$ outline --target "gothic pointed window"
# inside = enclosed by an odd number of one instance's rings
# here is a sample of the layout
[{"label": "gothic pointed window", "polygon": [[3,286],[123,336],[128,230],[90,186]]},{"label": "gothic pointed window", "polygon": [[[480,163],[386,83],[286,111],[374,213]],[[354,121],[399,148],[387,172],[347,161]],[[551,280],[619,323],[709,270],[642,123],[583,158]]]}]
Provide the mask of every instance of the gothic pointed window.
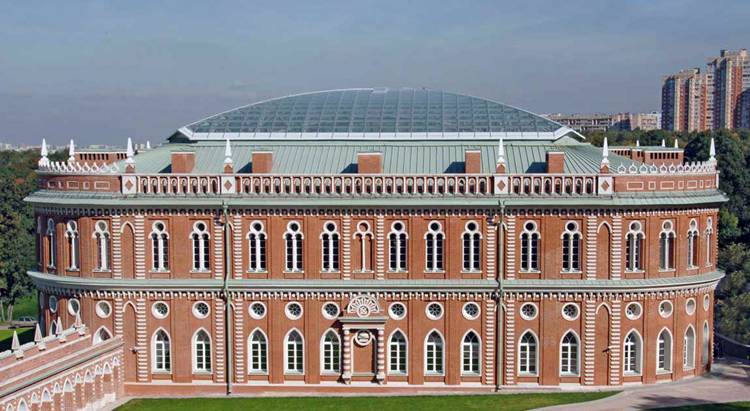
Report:
[{"label": "gothic pointed window", "polygon": [[712,250],[713,228],[712,219],[708,218],[706,227],[705,232],[705,243],[706,261],[706,265],[709,266],[712,264]]},{"label": "gothic pointed window", "polygon": [[528,272],[534,272],[539,271],[539,249],[540,235],[537,229],[536,222],[528,221],[524,224],[524,228],[520,238],[521,244],[521,271]]},{"label": "gothic pointed window", "polygon": [[643,252],[643,243],[645,236],[642,230],[641,223],[636,221],[630,223],[626,238],[626,271],[639,271],[643,270],[642,258]]},{"label": "gothic pointed window", "polygon": [[322,272],[339,272],[340,237],[335,223],[329,221],[324,224],[323,231],[321,235],[322,265]]},{"label": "gothic pointed window", "polygon": [[50,218],[47,220],[46,237],[48,252],[48,267],[53,269],[56,265],[57,255],[57,246],[55,229],[56,229],[54,220]]},{"label": "gothic pointed window", "polygon": [[428,226],[428,230],[425,235],[426,265],[426,271],[431,272],[436,272],[443,271],[444,267],[444,234],[440,223],[436,221],[431,221]]},{"label": "gothic pointed window", "polygon": [[443,339],[437,331],[433,331],[428,336],[425,343],[425,370],[426,374],[440,375],[443,374],[443,357],[444,355],[443,348],[444,350]]},{"label": "gothic pointed window", "polygon": [[467,375],[478,375],[480,372],[480,342],[478,336],[473,331],[469,331],[465,336],[462,342],[462,374]]},{"label": "gothic pointed window", "polygon": [[565,272],[579,272],[581,268],[581,235],[578,224],[575,222],[571,221],[566,223],[562,238],[562,270]]},{"label": "gothic pointed window", "polygon": [[405,335],[400,331],[395,331],[391,336],[389,343],[389,373],[394,374],[407,374],[407,341]]},{"label": "gothic pointed window", "polygon": [[672,359],[672,337],[667,329],[662,330],[657,339],[657,372],[666,372],[671,371]]},{"label": "gothic pointed window", "polygon": [[481,235],[478,224],[473,221],[471,221],[465,224],[465,230],[462,236],[463,244],[463,270],[466,272],[476,272],[481,270]]},{"label": "gothic pointed window", "polygon": [[251,272],[266,272],[266,235],[263,223],[259,221],[253,221],[250,225],[250,230],[247,236],[248,242],[249,255],[248,270]]},{"label": "gothic pointed window", "polygon": [[152,250],[152,269],[155,271],[165,271],[169,270],[169,238],[164,222],[155,222],[152,226],[151,236]]},{"label": "gothic pointed window", "polygon": [[561,375],[578,375],[579,343],[578,337],[576,335],[573,331],[569,331],[562,339],[560,347],[560,371]]},{"label": "gothic pointed window", "polygon": [[664,221],[662,225],[662,230],[660,233],[659,242],[660,270],[673,270],[675,267],[674,263],[675,249],[675,233],[673,229],[673,223],[670,221]]},{"label": "gothic pointed window", "polygon": [[285,240],[286,256],[286,272],[299,272],[303,271],[303,236],[300,223],[293,221],[288,223],[286,232],[284,236]]},{"label": "gothic pointed window", "polygon": [[698,253],[699,231],[697,221],[694,219],[692,219],[689,224],[689,229],[687,235],[688,242],[687,251],[687,263],[688,267],[693,268],[698,267]]},{"label": "gothic pointed window", "polygon": [[66,224],[65,236],[67,241],[68,257],[68,270],[76,270],[80,269],[80,241],[77,223],[71,219]]},{"label": "gothic pointed window", "polygon": [[96,255],[96,269],[99,271],[106,271],[110,269],[110,236],[107,222],[103,221],[98,221],[95,225],[95,230],[93,235],[96,245],[97,250]]},{"label": "gothic pointed window", "polygon": [[324,336],[322,343],[323,361],[322,368],[323,372],[332,373],[336,373],[340,372],[341,366],[340,367],[341,357],[341,343],[338,335],[334,330],[329,330]]},{"label": "gothic pointed window", "polygon": [[267,366],[268,362],[267,345],[267,340],[262,331],[258,329],[251,334],[249,341],[249,367],[250,373],[266,373],[268,370]]},{"label": "gothic pointed window", "polygon": [[210,337],[206,331],[201,329],[194,335],[193,342],[193,370],[196,372],[211,372],[211,341]]},{"label": "gothic pointed window", "polygon": [[406,271],[407,267],[407,243],[408,237],[405,231],[404,223],[398,221],[393,223],[388,237],[389,239],[389,270],[393,272],[402,271]]},{"label": "gothic pointed window", "polygon": [[683,369],[691,369],[695,367],[695,332],[692,326],[688,326],[685,332],[683,346]]},{"label": "gothic pointed window", "polygon": [[525,375],[536,375],[537,371],[537,340],[535,336],[531,331],[528,331],[522,335],[519,345],[519,373]]},{"label": "gothic pointed window", "polygon": [[167,372],[171,371],[171,357],[170,340],[165,331],[160,329],[155,334],[153,340],[153,370],[157,372]]},{"label": "gothic pointed window", "polygon": [[210,238],[207,226],[205,222],[200,221],[195,223],[194,223],[192,232],[190,236],[192,244],[193,258],[193,266],[192,264],[193,271],[205,271],[209,270],[210,264],[209,252],[210,246]]},{"label": "gothic pointed window", "polygon": [[290,373],[303,373],[304,367],[304,346],[301,334],[296,330],[290,331],[285,340],[285,372]]},{"label": "gothic pointed window", "polygon": [[637,332],[634,330],[628,333],[624,341],[623,350],[623,372],[626,374],[640,374],[641,370],[641,339]]}]

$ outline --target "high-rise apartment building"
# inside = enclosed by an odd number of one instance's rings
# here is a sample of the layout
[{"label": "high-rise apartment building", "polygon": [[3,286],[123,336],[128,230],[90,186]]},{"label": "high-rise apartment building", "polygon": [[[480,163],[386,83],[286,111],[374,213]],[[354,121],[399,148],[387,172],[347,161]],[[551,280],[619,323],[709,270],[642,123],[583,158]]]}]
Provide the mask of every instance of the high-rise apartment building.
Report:
[{"label": "high-rise apartment building", "polygon": [[684,69],[676,74],[664,77],[662,84],[662,128],[675,131],[699,131],[708,128],[706,121],[707,117],[707,75],[700,72],[700,68]]}]

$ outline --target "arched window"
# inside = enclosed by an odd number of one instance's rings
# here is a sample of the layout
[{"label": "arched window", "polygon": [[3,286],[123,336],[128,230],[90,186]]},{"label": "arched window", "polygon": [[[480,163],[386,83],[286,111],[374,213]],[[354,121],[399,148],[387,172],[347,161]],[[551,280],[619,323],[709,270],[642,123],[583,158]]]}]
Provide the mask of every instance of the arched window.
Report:
[{"label": "arched window", "polygon": [[249,369],[251,373],[266,373],[268,369],[267,366],[267,339],[261,330],[255,330],[251,335],[249,341]]},{"label": "arched window", "polygon": [[299,223],[295,221],[293,221],[287,224],[287,230],[284,236],[286,247],[286,271],[291,272],[301,272],[303,269],[303,235],[301,232],[301,227]]},{"label": "arched window", "polygon": [[561,375],[578,375],[579,342],[577,336],[573,331],[570,331],[563,337],[560,348],[560,371]]},{"label": "arched window", "polygon": [[171,368],[171,361],[170,340],[165,331],[160,329],[155,334],[153,340],[153,370],[157,372],[170,372]]},{"label": "arched window", "polygon": [[707,226],[705,230],[706,255],[706,265],[709,266],[712,264],[712,246],[713,230],[712,219],[708,218],[707,222]]},{"label": "arched window", "polygon": [[389,373],[396,374],[407,374],[407,341],[405,335],[400,331],[395,331],[391,336],[389,343]]},{"label": "arched window", "polygon": [[671,371],[672,340],[671,335],[668,330],[664,329],[659,335],[657,341],[657,372],[666,372]]},{"label": "arched window", "polygon": [[708,365],[709,361],[710,351],[710,342],[709,325],[707,321],[703,324],[702,348],[702,362],[703,366]]},{"label": "arched window", "polygon": [[211,342],[210,337],[205,330],[200,329],[193,337],[193,368],[194,372],[211,372]]},{"label": "arched window", "polygon": [[643,269],[642,262],[643,243],[645,236],[642,230],[641,223],[636,221],[630,223],[628,232],[626,236],[626,271],[639,271]]},{"label": "arched window", "polygon": [[322,272],[339,272],[339,251],[340,247],[339,240],[339,234],[335,223],[330,221],[325,223],[321,236],[322,246]]},{"label": "arched window", "polygon": [[97,249],[97,270],[101,271],[105,271],[109,270],[110,262],[110,235],[107,222],[103,221],[96,222],[93,237],[96,243]]},{"label": "arched window", "polygon": [[474,332],[470,331],[465,336],[462,342],[462,374],[474,375],[478,375],[480,371],[480,342],[478,337]]},{"label": "arched window", "polygon": [[65,237],[67,238],[69,270],[78,270],[80,267],[80,257],[79,236],[77,224],[74,220],[69,220],[66,225]]},{"label": "arched window", "polygon": [[51,218],[47,220],[47,227],[46,232],[47,244],[49,252],[48,268],[54,268],[56,264],[56,256],[57,252],[56,247],[55,221]]},{"label": "arched window", "polygon": [[540,235],[537,230],[537,226],[535,222],[529,221],[524,224],[524,229],[520,236],[521,246],[521,271],[539,271],[539,245]]},{"label": "arched window", "polygon": [[193,260],[193,271],[208,271],[210,266],[209,263],[209,235],[206,223],[200,221],[195,223],[194,223],[192,232],[190,236],[192,242]]},{"label": "arched window", "polygon": [[94,335],[93,342],[95,344],[103,342],[108,340],[112,338],[112,337],[110,333],[105,327],[101,327],[96,331]]},{"label": "arched window", "polygon": [[322,368],[323,372],[332,373],[339,373],[341,368],[340,365],[341,360],[340,353],[341,353],[340,340],[338,335],[334,330],[330,330],[323,336],[322,347],[323,356],[322,359]]},{"label": "arched window", "polygon": [[433,272],[443,271],[444,267],[444,234],[440,223],[436,221],[431,221],[428,226],[428,230],[425,236],[426,266],[426,271]]},{"label": "arched window", "polygon": [[466,224],[463,235],[463,271],[472,272],[480,271],[481,265],[481,235],[478,224],[473,221],[471,221]]},{"label": "arched window", "polygon": [[687,235],[688,242],[687,251],[687,263],[688,267],[694,268],[698,266],[698,253],[699,231],[696,219],[692,219],[689,224],[689,229]]},{"label": "arched window", "polygon": [[692,326],[688,326],[685,332],[684,338],[683,357],[683,368],[687,369],[691,369],[695,367],[695,332]]},{"label": "arched window", "polygon": [[296,330],[292,330],[287,336],[285,342],[285,373],[304,373],[304,346],[301,334]]},{"label": "arched window", "polygon": [[576,272],[580,271],[581,261],[581,255],[580,251],[581,247],[581,234],[577,223],[572,221],[566,223],[564,232],[562,236],[562,270],[566,272]]},{"label": "arched window", "polygon": [[403,223],[397,221],[392,224],[390,233],[389,234],[389,270],[394,272],[399,271],[406,271],[407,267],[407,241],[408,237],[405,231],[405,227]]},{"label": "arched window", "polygon": [[662,270],[673,270],[675,267],[674,263],[675,247],[675,234],[673,228],[673,223],[670,221],[664,221],[662,224],[662,231],[660,232],[659,249],[660,262],[659,268]]},{"label": "arched window", "polygon": [[165,271],[169,270],[169,237],[164,223],[160,222],[155,222],[152,226],[151,236],[152,246],[152,269],[155,271]]},{"label": "arched window", "polygon": [[439,375],[443,373],[443,339],[437,331],[433,331],[427,337],[425,345],[425,370],[426,374]]},{"label": "arched window", "polygon": [[266,232],[265,234],[263,223],[259,221],[253,221],[250,225],[250,230],[247,236],[249,252],[248,268],[250,272],[266,272]]},{"label": "arched window", "polygon": [[364,221],[357,224],[357,230],[354,235],[354,239],[356,240],[358,246],[357,249],[360,253],[360,263],[359,272],[367,272],[372,271],[372,253],[371,249],[373,236],[368,223]]},{"label": "arched window", "polygon": [[537,340],[535,336],[531,331],[528,331],[522,335],[519,344],[519,374],[528,375],[537,375]]},{"label": "arched window", "polygon": [[640,374],[641,370],[641,339],[637,332],[633,329],[626,337],[624,341],[623,352],[624,359],[623,364],[623,370],[625,374]]}]

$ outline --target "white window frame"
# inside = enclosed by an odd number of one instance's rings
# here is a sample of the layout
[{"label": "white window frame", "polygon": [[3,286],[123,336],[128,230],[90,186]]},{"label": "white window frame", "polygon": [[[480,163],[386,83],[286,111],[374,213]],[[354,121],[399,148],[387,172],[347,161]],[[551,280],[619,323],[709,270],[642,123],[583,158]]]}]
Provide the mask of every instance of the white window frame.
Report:
[{"label": "white window frame", "polygon": [[[205,272],[210,271],[210,240],[209,225],[204,221],[196,221],[193,225],[193,229],[189,237],[191,241],[192,260],[191,271],[196,272]],[[203,229],[198,228],[202,225]]]},{"label": "white window frame", "polygon": [[[157,373],[171,373],[172,368],[171,367],[172,358],[171,351],[172,346],[171,342],[171,338],[168,332],[164,328],[159,328],[152,334],[152,342],[151,346],[152,350],[152,372]],[[159,360],[157,350],[158,344],[162,343],[162,355],[167,352],[166,357]],[[158,340],[158,336],[161,331],[166,338],[166,344]]]},{"label": "white window frame", "polygon": [[52,218],[48,218],[47,223],[46,232],[46,236],[48,240],[48,244],[49,252],[48,254],[49,258],[48,264],[48,268],[56,268],[57,258],[56,233],[55,232],[56,229],[54,220]]},{"label": "white window frame", "polygon": [[[250,228],[247,234],[246,238],[248,241],[248,272],[259,273],[267,272],[267,256],[266,252],[267,246],[267,235],[265,231],[265,226],[262,221],[255,220],[250,223]],[[260,228],[255,228],[258,224]]]},{"label": "white window frame", "polygon": [[[302,232],[302,224],[298,221],[296,220],[288,222],[286,230],[284,234],[285,246],[285,272],[303,272],[304,270],[303,264],[304,252],[304,236]],[[293,224],[297,226],[297,231],[292,228]]]},{"label": "white window frame", "polygon": [[[340,258],[341,246],[340,239],[341,237],[338,231],[338,225],[333,221],[326,221],[323,225],[323,230],[320,235],[321,245],[321,272],[333,273],[340,271]],[[334,226],[332,230],[328,227],[330,225]]]},{"label": "white window frame", "polygon": [[[287,333],[284,339],[284,373],[289,374],[300,375],[304,374],[305,368],[305,344],[304,335],[296,328],[292,328]],[[297,341],[293,342],[289,338],[295,333],[300,337],[299,342],[301,346],[299,358],[298,357]],[[294,358],[289,358],[289,350],[290,344],[294,344]],[[290,360],[294,361],[294,368],[290,368]],[[297,368],[297,364],[298,362],[301,368]]]},{"label": "white window frame", "polygon": [[[574,221],[565,221],[564,230],[561,236],[562,246],[562,260],[561,271],[565,273],[580,273],[582,264],[582,236],[578,222]],[[571,224],[575,227],[572,230],[567,227]],[[577,250],[577,259],[574,250],[574,246]],[[567,246],[567,256],[566,253],[566,244]],[[567,262],[568,268],[565,267]]]},{"label": "white window frame", "polygon": [[[478,319],[481,315],[481,307],[479,303],[473,301],[469,301],[464,304],[462,308],[462,314],[465,319],[470,320],[474,320]],[[472,306],[476,306],[477,310],[476,314],[472,316],[467,311],[467,307]]]},{"label": "white window frame", "polygon": [[[269,366],[268,345],[268,340],[267,336],[263,330],[259,328],[255,328],[250,334],[248,340],[248,366],[249,374],[261,374],[263,375],[268,373]],[[254,361],[254,350],[258,350],[258,368]],[[262,342],[257,342],[253,340],[255,335],[262,337]],[[265,365],[265,368],[260,366]]]},{"label": "white window frame", "polygon": [[[191,347],[192,349],[192,355],[193,373],[211,373],[212,369],[212,339],[210,334],[204,328],[200,328],[193,334]],[[199,354],[198,350],[199,346],[202,346],[203,366],[199,366]],[[201,331],[208,339],[206,347],[206,341],[199,341],[198,338]]]},{"label": "white window frame", "polygon": [[[389,243],[389,272],[406,272],[408,269],[408,234],[406,230],[406,224],[402,221],[394,221],[391,225],[391,229],[388,235]],[[396,224],[400,224],[402,228],[399,230],[396,229]]]},{"label": "white window frame", "polygon": [[[472,329],[465,333],[461,340],[461,376],[480,376],[481,374],[482,357],[481,353],[482,349],[482,341],[477,332]],[[467,338],[472,335],[476,338],[476,342],[467,342]],[[467,365],[469,366],[470,370],[466,371]],[[469,360],[468,364],[467,363],[467,351]],[[476,343],[476,347],[472,346]]]},{"label": "white window frame", "polygon": [[702,352],[702,363],[704,366],[709,364],[710,361],[711,351],[710,343],[711,339],[710,333],[711,333],[708,321],[704,321],[703,328],[701,352]]},{"label": "white window frame", "polygon": [[[409,349],[409,343],[407,335],[402,330],[397,328],[391,334],[388,339],[388,373],[391,375],[408,375],[409,361],[408,363]],[[397,335],[397,333],[403,337],[404,341],[403,348],[398,343],[394,342],[393,338]],[[396,344],[396,356],[393,355],[394,351],[393,348]],[[404,370],[399,369],[401,364],[402,364],[402,359]],[[398,367],[394,368],[394,361],[397,366]]]},{"label": "white window frame", "polygon": [[[248,312],[250,316],[254,319],[259,320],[263,318],[267,315],[267,308],[266,304],[260,301],[254,301],[249,304],[248,308]],[[252,306],[258,304],[263,307],[263,314],[261,315],[256,314],[252,308]]]},{"label": "white window frame", "polygon": [[687,234],[687,268],[692,269],[697,268],[699,264],[699,243],[700,233],[698,224],[696,219],[691,219],[689,223],[689,228]]},{"label": "white window frame", "polygon": [[[151,239],[152,245],[151,249],[152,255],[152,270],[158,272],[165,272],[169,271],[169,235],[166,223],[162,221],[155,221],[152,225],[152,230],[148,237]],[[157,228],[161,224],[161,229]]]},{"label": "white window frame", "polygon": [[[580,376],[581,346],[579,337],[575,331],[571,330],[567,330],[563,335],[560,341],[559,363],[560,367],[560,376],[564,377],[567,376],[573,376],[577,377]],[[568,335],[572,335],[575,341],[575,344],[567,343],[564,342]],[[568,352],[567,357],[563,357],[563,351],[567,346]],[[571,361],[571,353],[575,353],[575,361]],[[568,369],[567,371],[563,371],[564,365],[567,365]],[[575,352],[570,348],[575,347]],[[571,367],[576,367],[572,372]]]},{"label": "white window frame", "polygon": [[109,227],[107,222],[103,220],[95,221],[94,227],[95,227],[92,237],[95,241],[97,250],[97,266],[95,270],[105,272],[110,270],[110,254],[111,236],[109,232]]},{"label": "white window frame", "polygon": [[707,220],[707,225],[705,231],[706,253],[706,259],[705,263],[707,267],[712,265],[712,241],[714,232],[713,229],[713,221],[710,216]]},{"label": "white window frame", "polygon": [[670,220],[662,221],[662,229],[659,235],[659,271],[671,271],[675,270],[676,236],[674,229],[674,223]]},{"label": "white window frame", "polygon": [[[373,239],[373,233],[371,232],[370,225],[367,221],[361,221],[356,224],[357,230],[353,235],[353,239],[360,241],[360,266],[357,270],[360,272],[372,272],[371,261],[371,247]],[[363,224],[367,228],[363,231],[362,229]]]},{"label": "white window frame", "polygon": [[[482,271],[481,263],[482,245],[482,235],[479,223],[473,220],[467,222],[463,233],[462,234],[462,262],[463,272],[471,272],[473,273]],[[474,228],[473,230],[468,227],[473,224]]]},{"label": "white window frame", "polygon": [[[625,258],[626,256],[625,269],[626,272],[643,272],[643,245],[645,241],[645,234],[643,231],[643,224],[639,221],[631,221],[629,225],[629,229],[625,236],[626,242]],[[626,252],[629,248],[630,253]]]},{"label": "white window frame", "polygon": [[110,339],[114,336],[113,335],[105,326],[101,326],[93,335],[93,344],[96,344],[101,343]]},{"label": "white window frame", "polygon": [[[661,329],[657,337],[656,346],[656,373],[670,373],[673,369],[673,337],[671,332],[666,327]],[[662,337],[666,336],[668,340]]]},{"label": "white window frame", "polygon": [[[518,352],[518,374],[524,376],[537,376],[539,368],[539,341],[537,336],[530,328],[522,333],[519,339]],[[524,337],[529,334],[533,339],[533,343],[524,342]],[[532,363],[529,358],[533,350],[533,365]],[[523,360],[525,356],[526,370],[523,369]],[[533,370],[529,370],[531,365],[533,366]]]},{"label": "white window frame", "polygon": [[[643,350],[642,338],[637,330],[633,329],[628,332],[623,340],[623,375],[641,375],[642,371],[642,348]],[[635,368],[631,369],[630,364],[631,355],[635,356],[633,364]],[[628,343],[628,338],[632,336],[633,338],[632,343]],[[632,346],[632,353],[628,350]]]},{"label": "white window frame", "polygon": [[[541,236],[538,230],[538,224],[534,221],[529,220],[523,222],[523,229],[520,235],[520,257],[519,272],[530,272],[535,273],[540,272],[540,254]],[[533,225],[531,229],[526,226],[529,224]]]},{"label": "white window frame", "polygon": [[65,236],[68,241],[69,254],[68,255],[69,259],[68,270],[72,271],[76,271],[80,270],[80,239],[77,222],[74,220],[70,220],[66,222],[66,227]]},{"label": "white window frame", "polygon": [[[425,244],[425,272],[444,272],[445,268],[445,236],[441,222],[434,220],[428,222],[427,227],[427,231],[424,236]],[[431,227],[436,224],[438,229]]]},{"label": "white window frame", "polygon": [[[424,342],[424,369],[425,375],[432,376],[441,376],[445,374],[445,340],[442,334],[437,329],[433,329],[427,333]],[[430,336],[436,335],[439,339],[439,344],[430,341]],[[440,363],[435,359],[439,350],[440,356]],[[429,359],[431,349],[432,351],[432,360]],[[439,366],[439,370],[435,369]],[[433,367],[433,371],[429,369]]]},{"label": "white window frame", "polygon": [[[320,343],[320,350],[321,354],[320,359],[321,362],[320,367],[322,374],[340,374],[342,370],[342,355],[343,347],[341,339],[338,333],[333,328],[329,328],[322,335]],[[333,336],[336,341],[328,341],[328,336]],[[327,363],[330,356],[330,364]],[[336,356],[336,350],[338,353]]]},{"label": "white window frame", "polygon": [[[683,340],[683,370],[691,370],[695,368],[696,348],[695,339],[696,341],[696,333],[694,328],[691,324],[686,327]],[[690,337],[688,333],[693,333]]]}]

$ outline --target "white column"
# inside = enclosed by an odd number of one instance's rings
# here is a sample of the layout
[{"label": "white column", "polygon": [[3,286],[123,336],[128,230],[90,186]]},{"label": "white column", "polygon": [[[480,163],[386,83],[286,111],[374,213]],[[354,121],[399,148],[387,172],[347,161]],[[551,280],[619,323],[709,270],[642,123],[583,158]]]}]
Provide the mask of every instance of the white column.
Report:
[{"label": "white column", "polygon": [[343,330],[343,370],[342,379],[346,384],[350,384],[352,376],[351,367],[351,340],[350,329],[345,326]]},{"label": "white column", "polygon": [[380,384],[385,383],[385,343],[384,328],[380,327],[377,331],[377,371],[376,378]]}]

